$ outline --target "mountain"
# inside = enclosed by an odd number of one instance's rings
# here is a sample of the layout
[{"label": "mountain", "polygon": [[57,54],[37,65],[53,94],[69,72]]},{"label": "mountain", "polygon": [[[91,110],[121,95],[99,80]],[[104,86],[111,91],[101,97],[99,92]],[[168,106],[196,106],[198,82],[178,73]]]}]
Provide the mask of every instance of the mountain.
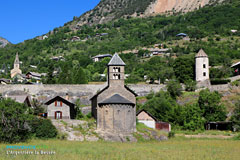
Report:
[{"label": "mountain", "polygon": [[210,5],[220,3],[224,1],[222,0],[101,0],[99,4],[92,10],[88,12],[87,12],[78,18],[75,17],[74,21],[71,24],[71,28],[76,29],[85,24],[102,24],[108,22],[112,20],[118,19],[122,17],[144,17],[159,14],[185,13],[198,9],[206,5]]},{"label": "mountain", "polygon": [[5,39],[0,37],[0,48],[4,48],[6,45],[10,43],[10,42]]}]

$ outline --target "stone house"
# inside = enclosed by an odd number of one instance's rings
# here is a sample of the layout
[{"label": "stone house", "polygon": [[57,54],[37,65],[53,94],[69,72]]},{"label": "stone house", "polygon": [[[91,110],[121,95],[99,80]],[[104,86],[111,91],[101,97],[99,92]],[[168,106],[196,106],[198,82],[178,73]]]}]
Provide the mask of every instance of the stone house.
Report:
[{"label": "stone house", "polygon": [[156,125],[157,119],[152,115],[148,112],[145,110],[143,109],[139,111],[136,116],[137,116],[138,122],[145,124],[147,127],[155,129],[156,127]]},{"label": "stone house", "polygon": [[27,106],[31,107],[32,106],[30,100],[29,96],[27,95],[5,95],[5,98],[9,98],[19,103],[25,104]]},{"label": "stone house", "polygon": [[101,131],[105,131],[113,133],[131,133],[136,131],[136,96],[138,95],[128,88],[124,83],[124,72],[125,64],[122,60],[116,52],[108,64],[108,84],[105,88],[100,91],[90,99],[92,104],[92,112],[93,116],[97,121],[97,130]]},{"label": "stone house", "polygon": [[92,57],[92,58],[94,62],[98,62],[107,57],[110,57],[111,59],[112,55],[110,54],[102,54],[104,55],[99,55]]},{"label": "stone house", "polygon": [[74,104],[68,100],[63,98],[59,96],[57,96],[48,100],[44,103],[46,106],[47,113],[47,117],[51,119],[74,119],[76,114],[75,105],[76,104]]},{"label": "stone house", "polygon": [[170,132],[171,130],[171,125],[170,123],[158,121],[155,117],[145,110],[144,109],[140,110],[137,114],[137,116],[138,122],[145,124],[147,127],[163,131]]}]

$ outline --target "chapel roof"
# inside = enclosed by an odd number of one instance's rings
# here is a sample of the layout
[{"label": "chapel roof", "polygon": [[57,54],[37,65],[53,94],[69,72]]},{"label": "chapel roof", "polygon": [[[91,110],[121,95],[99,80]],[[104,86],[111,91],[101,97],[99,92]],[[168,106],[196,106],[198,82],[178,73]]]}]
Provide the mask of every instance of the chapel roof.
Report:
[{"label": "chapel roof", "polygon": [[103,104],[128,104],[133,105],[135,104],[131,102],[118,94],[116,94],[107,99],[99,103],[100,105]]}]

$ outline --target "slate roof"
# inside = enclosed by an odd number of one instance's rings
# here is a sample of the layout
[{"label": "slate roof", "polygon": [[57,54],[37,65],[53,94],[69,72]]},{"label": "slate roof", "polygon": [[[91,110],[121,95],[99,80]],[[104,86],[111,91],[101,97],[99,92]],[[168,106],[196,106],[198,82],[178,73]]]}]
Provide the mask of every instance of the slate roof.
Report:
[{"label": "slate roof", "polygon": [[99,55],[92,57],[95,58],[99,58],[112,57],[112,55],[110,54],[102,54],[104,55]]},{"label": "slate roof", "polygon": [[108,64],[108,66],[125,66],[126,65],[123,61],[119,56],[117,53],[115,53],[112,58]]},{"label": "slate roof", "polygon": [[141,112],[145,112],[147,114],[156,121],[158,121],[155,117],[144,109],[143,109],[139,111],[138,111],[136,115],[137,117]]},{"label": "slate roof", "polygon": [[116,94],[107,99],[99,103],[99,105],[104,104],[128,104],[133,105],[135,104],[131,102],[118,94]]},{"label": "slate roof", "polygon": [[204,57],[208,57],[208,56],[204,51],[203,49],[200,49],[198,53],[196,54],[195,58]]},{"label": "slate roof", "polygon": [[180,33],[175,36],[186,36],[188,35],[184,33]]},{"label": "slate roof", "polygon": [[231,68],[236,67],[240,64],[240,62],[238,62],[234,64],[231,66]]},{"label": "slate roof", "polygon": [[75,104],[71,102],[70,101],[65,99],[60,96],[56,96],[54,97],[49,99],[43,104],[48,105],[49,105],[57,100],[61,100],[61,101],[69,106],[74,106]]}]

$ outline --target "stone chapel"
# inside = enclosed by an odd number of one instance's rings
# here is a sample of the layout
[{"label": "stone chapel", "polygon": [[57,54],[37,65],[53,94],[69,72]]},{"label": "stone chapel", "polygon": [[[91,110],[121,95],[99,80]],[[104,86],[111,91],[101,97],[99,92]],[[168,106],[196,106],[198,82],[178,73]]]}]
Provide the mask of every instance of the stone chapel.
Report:
[{"label": "stone chapel", "polygon": [[97,121],[97,130],[102,131],[108,131],[114,133],[131,133],[136,131],[136,98],[137,94],[127,87],[124,82],[125,76],[124,74],[125,64],[116,52],[108,64],[108,84],[105,88],[100,91],[90,99],[92,104],[92,113],[94,117]]}]

